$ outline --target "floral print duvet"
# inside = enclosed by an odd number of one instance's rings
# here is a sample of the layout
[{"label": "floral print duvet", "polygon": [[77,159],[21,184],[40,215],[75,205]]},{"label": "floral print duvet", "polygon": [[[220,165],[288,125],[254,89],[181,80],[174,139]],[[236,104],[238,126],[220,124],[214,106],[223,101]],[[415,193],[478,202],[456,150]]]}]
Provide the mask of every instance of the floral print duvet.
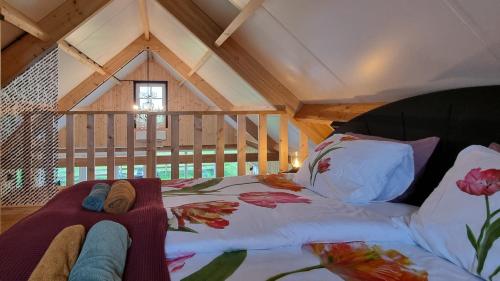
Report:
[{"label": "floral print duvet", "polygon": [[[333,199],[324,198],[294,183],[283,174],[274,175],[208,179],[184,179],[167,182],[162,185],[163,202],[169,217],[169,228],[165,245],[167,261],[172,280],[394,280],[427,280],[435,275],[443,280],[474,280],[471,276],[440,258],[435,257],[414,246],[403,218],[380,215]],[[449,268],[449,273],[440,276],[439,268]],[[395,247],[387,243],[397,243]]]}]

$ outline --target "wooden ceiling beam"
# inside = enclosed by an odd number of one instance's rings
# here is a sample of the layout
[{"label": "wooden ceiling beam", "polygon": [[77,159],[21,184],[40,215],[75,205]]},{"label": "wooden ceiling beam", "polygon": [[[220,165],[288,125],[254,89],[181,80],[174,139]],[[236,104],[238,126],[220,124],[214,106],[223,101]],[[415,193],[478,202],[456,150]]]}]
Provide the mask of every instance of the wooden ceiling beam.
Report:
[{"label": "wooden ceiling beam", "polygon": [[205,53],[195,65],[189,72],[185,78],[179,83],[179,86],[182,86],[185,82],[189,80],[191,76],[199,70],[208,60],[211,57],[212,53],[209,49]]},{"label": "wooden ceiling beam", "polygon": [[[191,70],[189,66],[185,63],[178,57],[169,49],[155,37],[151,35],[151,39],[147,43],[148,47],[153,51],[157,52],[157,54],[171,66],[178,73],[185,79],[188,77]],[[197,74],[193,73],[189,78],[189,82],[193,84],[197,88],[208,98],[217,106],[222,110],[227,111],[232,110],[233,104],[228,100],[208,83],[204,80]]]},{"label": "wooden ceiling beam", "polygon": [[80,62],[88,66],[94,70],[94,71],[99,73],[102,75],[106,75],[111,76],[104,69],[103,67],[93,60],[86,55],[75,47],[71,45],[64,40],[60,40],[58,43],[59,48],[65,52],[73,57]]},{"label": "wooden ceiling beam", "polygon": [[216,46],[219,47],[246,21],[254,12],[256,10],[260,7],[264,0],[250,0],[241,11],[233,20],[216,40],[215,43]]},{"label": "wooden ceiling beam", "polygon": [[56,45],[56,42],[61,39],[90,17],[108,4],[111,0],[73,0],[66,1],[51,12],[37,23],[39,27],[50,35],[50,39],[46,41],[42,41],[28,33],[2,51],[2,86],[5,86],[30,65],[37,58]]},{"label": "wooden ceiling beam", "polygon": [[386,103],[362,103],[340,104],[304,104],[300,110],[296,113],[294,117],[298,120],[305,121],[313,123],[330,123],[334,121],[346,122],[362,114],[371,110],[380,107]]},{"label": "wooden ceiling beam", "polygon": [[[287,113],[292,118],[300,108],[302,104],[296,96],[282,84],[231,37],[227,38],[224,44],[220,47],[216,47],[214,43],[222,32],[221,28],[197,6],[192,1],[176,0],[156,0],[161,5],[191,32],[197,37],[215,54],[227,64],[243,79],[267,100],[271,105],[281,105],[285,106]],[[290,118],[294,125],[308,135],[313,142],[318,143],[333,130],[327,126],[301,122]]]},{"label": "wooden ceiling beam", "polygon": [[137,39],[115,56],[102,67],[107,75],[103,75],[96,71],[65,95],[58,101],[58,111],[69,111],[112,76],[108,73],[114,74],[125,65],[133,59],[144,50],[145,40],[141,37]]},{"label": "wooden ceiling beam", "polygon": [[145,40],[149,40],[150,38],[150,33],[149,18],[147,8],[146,0],[138,0],[139,10],[143,28],[144,30],[144,36]]},{"label": "wooden ceiling beam", "polygon": [[271,105],[285,105],[288,111],[294,112],[300,108],[301,103],[296,96],[283,85],[230,36],[221,47],[216,47],[214,43],[223,31],[218,25],[195,4],[191,1],[177,0],[158,0],[156,1],[175,17],[210,49],[236,72],[241,77],[267,100]]},{"label": "wooden ceiling beam", "polygon": [[50,39],[49,34],[43,30],[40,26],[31,19],[5,1],[4,0],[0,0],[0,11],[6,21],[16,26],[22,30],[41,40],[46,41]]}]

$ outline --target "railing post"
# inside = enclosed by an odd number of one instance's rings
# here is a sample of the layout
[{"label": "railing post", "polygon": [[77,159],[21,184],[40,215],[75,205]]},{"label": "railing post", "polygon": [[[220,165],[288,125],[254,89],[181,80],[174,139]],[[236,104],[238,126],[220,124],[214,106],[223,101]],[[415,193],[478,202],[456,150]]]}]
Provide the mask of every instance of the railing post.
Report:
[{"label": "railing post", "polygon": [[95,133],[94,129],[95,125],[94,118],[94,114],[87,114],[87,180],[94,180],[95,178]]},{"label": "railing post", "polygon": [[280,126],[279,147],[279,156],[280,168],[280,172],[283,172],[288,170],[288,116],[285,114],[281,114],[280,117]]},{"label": "railing post", "polygon": [[71,187],[74,183],[74,162],[75,164],[74,157],[74,114],[67,114],[66,117],[66,185]]},{"label": "railing post", "polygon": [[108,112],[107,117],[107,180],[111,180],[115,178],[115,142],[114,121],[114,114]]},{"label": "railing post", "polygon": [[267,174],[267,152],[268,150],[267,145],[268,147],[267,138],[267,115],[262,113],[259,116],[258,140],[258,156],[259,174],[263,175]]},{"label": "railing post", "polygon": [[244,115],[239,114],[238,116],[237,114],[237,156],[238,174],[239,176],[246,175],[246,116]]},{"label": "railing post", "polygon": [[147,163],[146,169],[147,173],[147,177],[152,178],[156,177],[156,146],[157,116],[154,114],[148,114],[147,117]]},{"label": "railing post", "polygon": [[178,179],[179,177],[179,116],[178,114],[174,114],[172,115],[171,116],[171,148],[171,178],[174,179]]},{"label": "railing post", "polygon": [[193,157],[194,178],[201,178],[202,176],[202,143],[203,145],[202,138],[202,125],[203,123],[201,114],[194,114],[193,122],[194,124],[194,128]]},{"label": "railing post", "polygon": [[216,146],[216,176],[219,177],[223,177],[224,175],[225,149],[225,132],[224,128],[225,122],[225,116],[222,114],[218,115],[217,116],[217,123]]},{"label": "railing post", "polygon": [[127,178],[131,179],[134,178],[135,155],[135,115],[131,113],[127,114]]}]

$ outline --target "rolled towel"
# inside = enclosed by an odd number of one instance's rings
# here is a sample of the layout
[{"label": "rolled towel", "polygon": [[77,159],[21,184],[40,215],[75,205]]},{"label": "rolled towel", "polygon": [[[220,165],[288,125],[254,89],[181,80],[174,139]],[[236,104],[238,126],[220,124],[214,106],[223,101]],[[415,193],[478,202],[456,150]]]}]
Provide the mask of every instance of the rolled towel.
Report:
[{"label": "rolled towel", "polygon": [[82,203],[82,207],[88,210],[97,212],[101,212],[104,206],[104,203],[110,190],[110,186],[108,184],[104,183],[98,183],[93,186],[91,191],[88,196],[84,199]]},{"label": "rolled towel", "polygon": [[49,280],[54,281],[64,281],[68,280],[68,276],[78,257],[79,252],[85,238],[85,229],[83,225],[74,225],[65,228],[55,236],[39,262],[30,276],[29,281],[45,281]]},{"label": "rolled towel", "polygon": [[122,280],[126,260],[127,250],[130,244],[130,240],[126,228],[120,224],[106,219],[95,224],[89,231],[86,239],[76,263],[70,273],[68,281],[109,281]]},{"label": "rolled towel", "polygon": [[104,208],[105,212],[113,214],[122,214],[127,212],[131,208],[135,201],[135,197],[136,195],[134,187],[128,181],[124,180],[120,180],[113,183],[110,191],[104,203]]}]

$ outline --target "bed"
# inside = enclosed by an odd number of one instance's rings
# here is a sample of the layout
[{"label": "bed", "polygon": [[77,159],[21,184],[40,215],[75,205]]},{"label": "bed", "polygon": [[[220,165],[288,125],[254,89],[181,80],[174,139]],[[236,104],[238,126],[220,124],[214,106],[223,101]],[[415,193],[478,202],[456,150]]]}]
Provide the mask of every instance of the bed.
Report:
[{"label": "bed", "polygon": [[175,180],[161,184],[153,180],[131,180],[137,191],[137,201],[133,209],[126,215],[89,214],[81,209],[79,204],[93,183],[81,183],[59,194],[41,210],[19,223],[0,236],[0,280],[26,280],[54,236],[62,228],[73,223],[82,223],[87,227],[102,219],[114,220],[124,224],[138,243],[133,243],[128,253],[124,280],[342,280],[481,280],[464,267],[457,265],[417,245],[415,236],[409,223],[409,218],[429,195],[452,165],[459,151],[472,144],[486,145],[500,141],[500,85],[454,90],[423,95],[389,104],[358,117],[347,123],[333,125],[340,133],[355,132],[403,140],[409,140],[436,135],[442,139],[423,175],[415,184],[415,192],[403,203],[382,202],[362,204],[353,204],[329,198],[305,188],[290,179],[293,175],[246,176],[229,178]]}]

